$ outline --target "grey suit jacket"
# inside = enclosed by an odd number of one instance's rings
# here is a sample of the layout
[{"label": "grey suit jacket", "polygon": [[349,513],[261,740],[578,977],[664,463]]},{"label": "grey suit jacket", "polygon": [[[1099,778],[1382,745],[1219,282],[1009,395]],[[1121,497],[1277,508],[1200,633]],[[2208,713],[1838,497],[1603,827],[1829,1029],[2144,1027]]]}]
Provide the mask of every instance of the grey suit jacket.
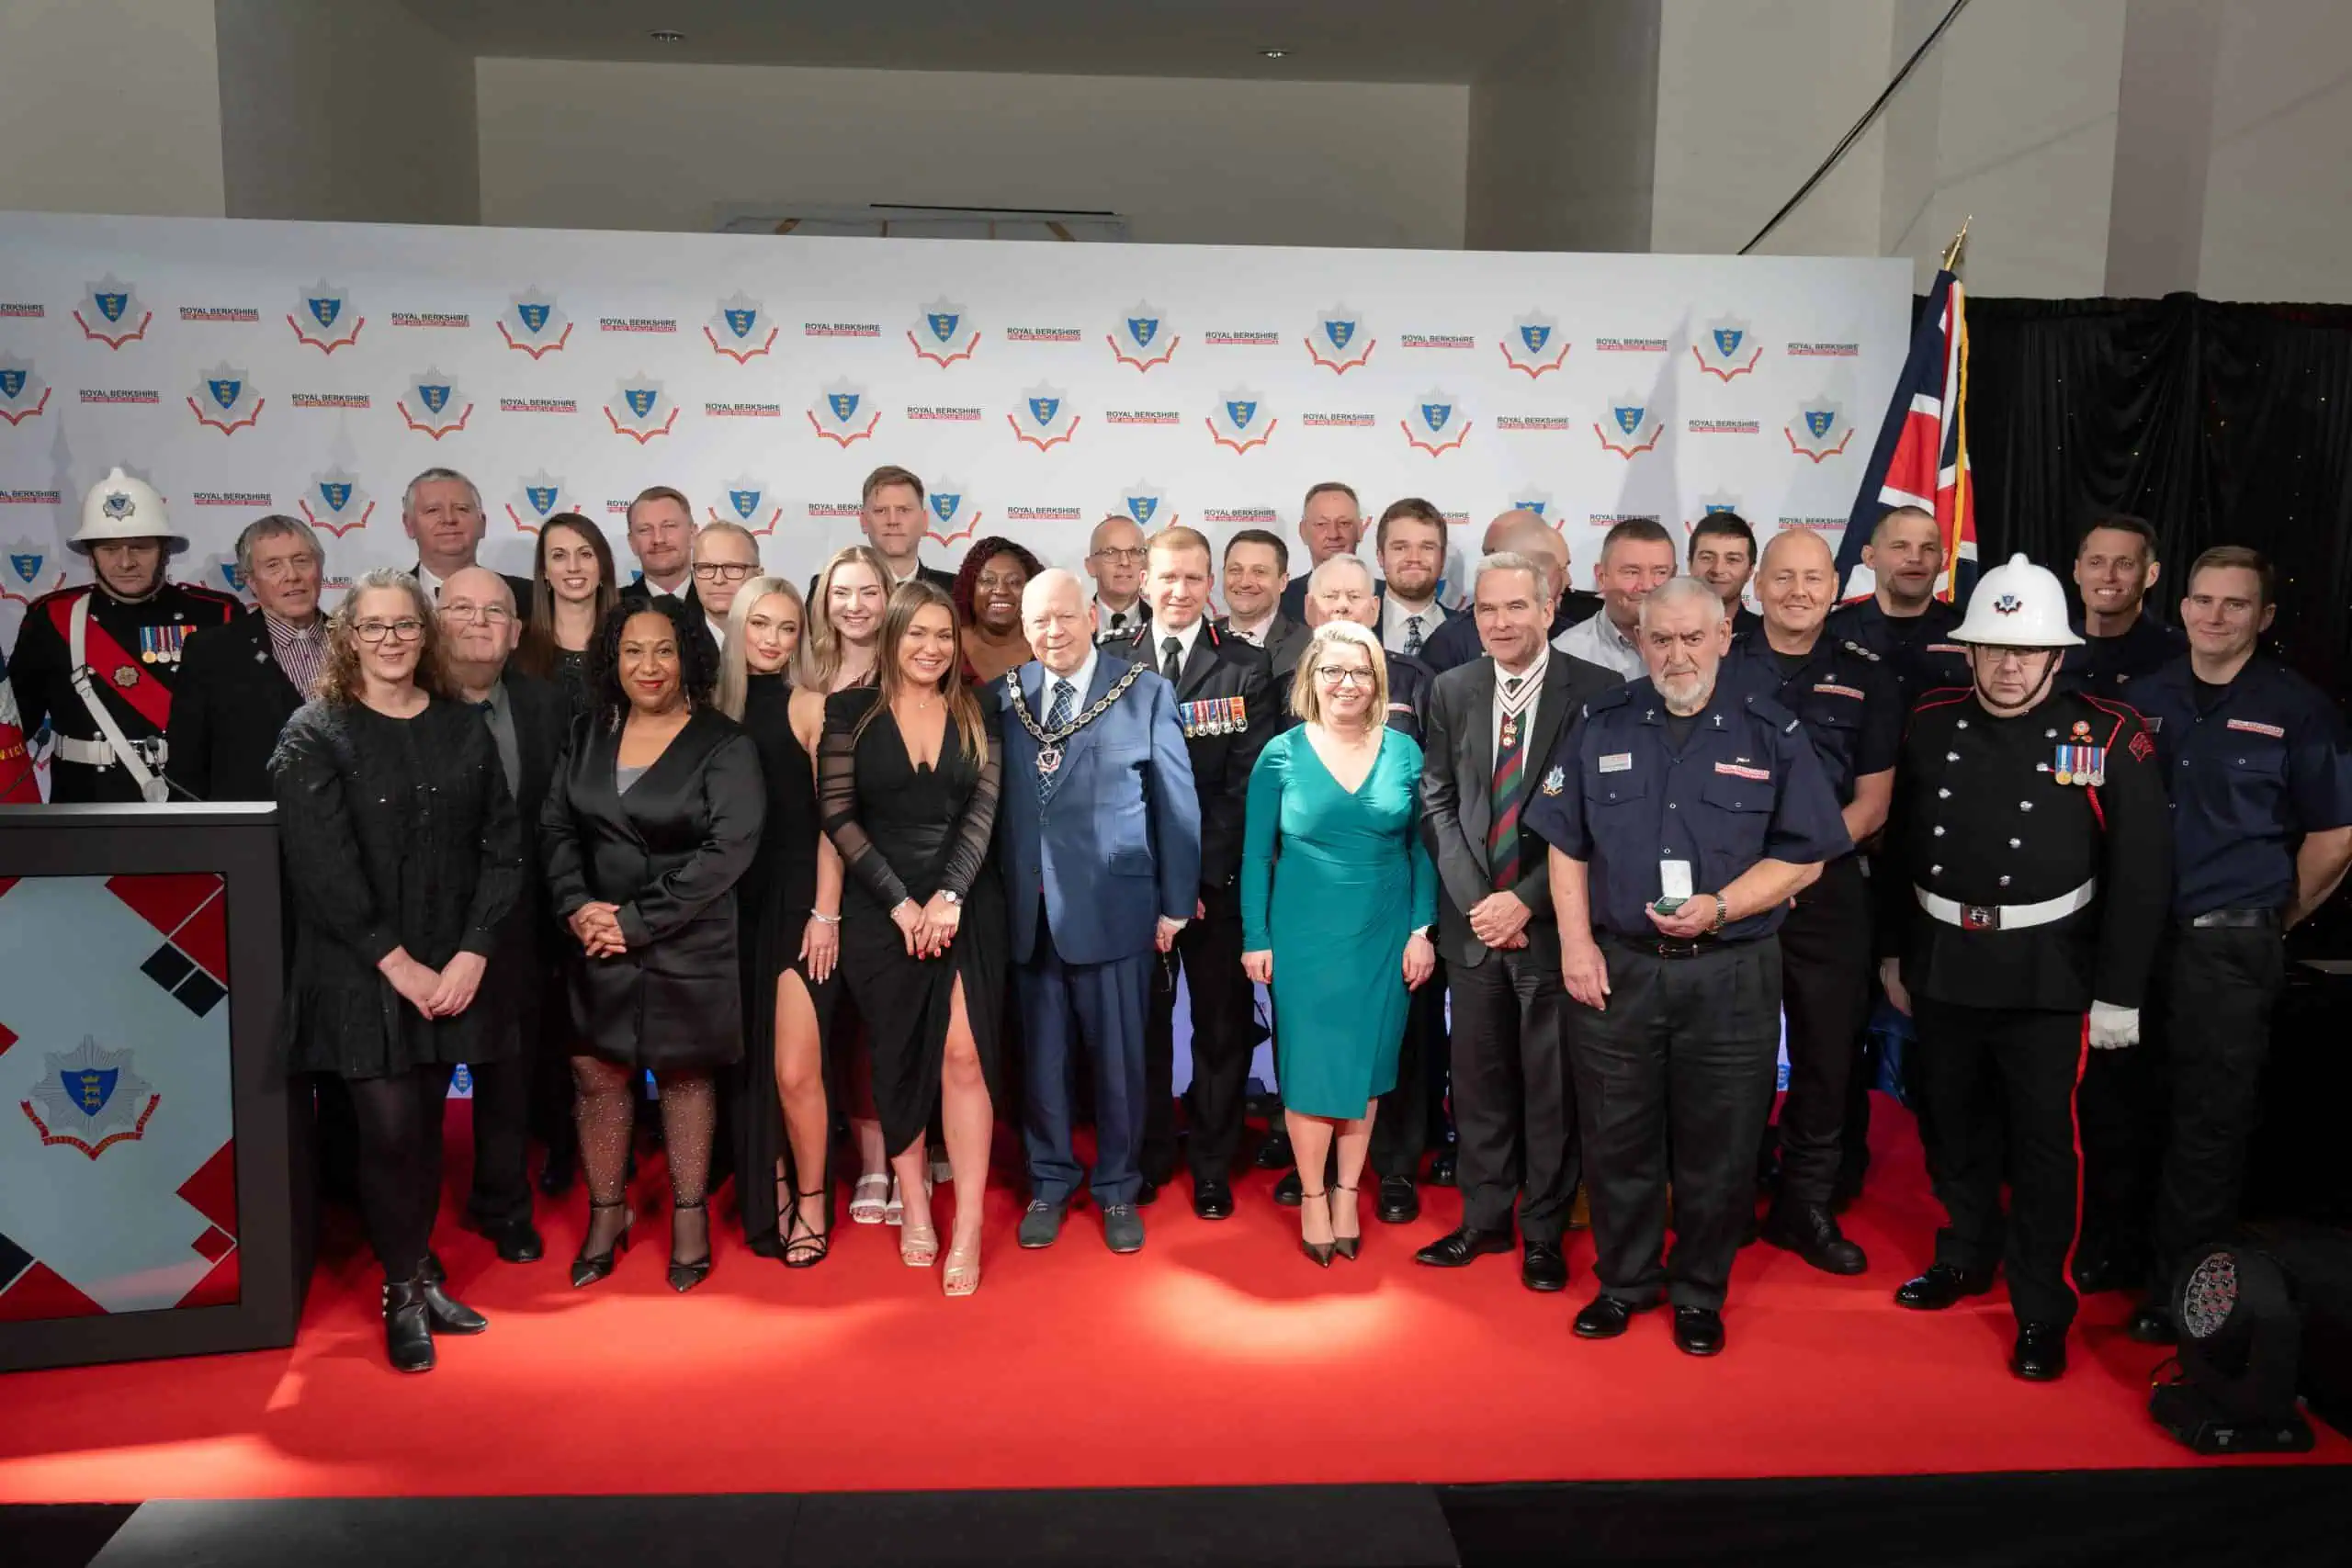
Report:
[{"label": "grey suit jacket", "polygon": [[[1422,830],[1440,880],[1437,948],[1447,963],[1476,967],[1490,951],[1471,932],[1466,911],[1495,891],[1487,841],[1493,820],[1495,664],[1484,655],[1438,676],[1430,688],[1423,716],[1425,762],[1421,779]],[[1623,683],[1613,672],[1556,650],[1551,652],[1535,707],[1519,787],[1522,815],[1547,771],[1556,744],[1589,699]],[[1521,876],[1510,890],[1532,910],[1530,942],[1555,941],[1545,846],[1523,830],[1520,843]]]}]

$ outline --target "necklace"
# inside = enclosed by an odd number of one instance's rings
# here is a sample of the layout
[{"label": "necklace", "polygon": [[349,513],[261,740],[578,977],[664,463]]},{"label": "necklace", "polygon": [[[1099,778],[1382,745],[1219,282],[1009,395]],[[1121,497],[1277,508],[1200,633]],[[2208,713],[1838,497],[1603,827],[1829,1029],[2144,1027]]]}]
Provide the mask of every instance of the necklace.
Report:
[{"label": "necklace", "polygon": [[1057,771],[1063,761],[1063,743],[1104,713],[1144,672],[1143,666],[1134,665],[1102,697],[1065,727],[1049,733],[1033,717],[1020,686],[1018,669],[1008,671],[1003,678],[1008,698],[1013,712],[1028,733],[1040,744],[1036,762],[1041,775],[1050,776]]}]

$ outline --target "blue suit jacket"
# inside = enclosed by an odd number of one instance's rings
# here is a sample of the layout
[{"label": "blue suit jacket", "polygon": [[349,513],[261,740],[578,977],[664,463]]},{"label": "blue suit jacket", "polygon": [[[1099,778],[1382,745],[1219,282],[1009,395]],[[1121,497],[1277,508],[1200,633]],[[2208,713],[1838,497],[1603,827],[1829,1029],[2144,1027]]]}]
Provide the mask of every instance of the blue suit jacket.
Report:
[{"label": "blue suit jacket", "polygon": [[[1200,890],[1201,813],[1172,686],[1147,670],[1109,709],[1066,742],[1056,791],[1041,804],[1036,787],[1038,742],[1012,713],[1001,679],[989,688],[1005,715],[1003,782],[996,821],[999,857],[1010,906],[1012,958],[1026,963],[1048,934],[1040,929],[1041,897],[1056,950],[1068,964],[1101,964],[1147,952],[1153,947],[1159,918],[1191,919]],[[1084,712],[1129,671],[1128,663],[1102,653],[1078,711]],[[1031,714],[1041,721],[1049,706],[1043,666],[1033,660],[1015,671]]]}]

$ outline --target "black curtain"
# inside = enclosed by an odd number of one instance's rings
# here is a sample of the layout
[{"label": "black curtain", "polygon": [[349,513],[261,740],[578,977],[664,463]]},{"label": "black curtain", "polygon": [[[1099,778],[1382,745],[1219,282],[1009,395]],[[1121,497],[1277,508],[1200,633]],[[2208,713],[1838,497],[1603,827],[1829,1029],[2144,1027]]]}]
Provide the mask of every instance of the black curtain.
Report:
[{"label": "black curtain", "polygon": [[1968,438],[1975,471],[1980,563],[1988,568],[2019,550],[2066,576],[2080,529],[2100,512],[2133,512],[2155,525],[2165,574],[2150,598],[2174,621],[2188,566],[2201,549],[2226,543],[2258,547],[2278,566],[2279,606],[2272,640],[2280,655],[2330,692],[2340,694],[2352,669],[2352,307],[2220,304],[2182,293],[2158,300],[1971,299]]}]

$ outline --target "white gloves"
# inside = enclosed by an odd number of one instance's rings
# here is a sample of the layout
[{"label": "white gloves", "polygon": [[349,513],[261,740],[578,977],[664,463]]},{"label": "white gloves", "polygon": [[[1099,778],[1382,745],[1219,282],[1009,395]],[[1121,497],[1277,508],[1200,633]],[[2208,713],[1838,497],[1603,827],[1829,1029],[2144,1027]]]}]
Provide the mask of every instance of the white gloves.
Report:
[{"label": "white gloves", "polygon": [[2135,1008],[2121,1008],[2094,1000],[2088,1015],[2088,1044],[2095,1049],[2111,1049],[2134,1045],[2140,1041],[2140,1010]]}]

